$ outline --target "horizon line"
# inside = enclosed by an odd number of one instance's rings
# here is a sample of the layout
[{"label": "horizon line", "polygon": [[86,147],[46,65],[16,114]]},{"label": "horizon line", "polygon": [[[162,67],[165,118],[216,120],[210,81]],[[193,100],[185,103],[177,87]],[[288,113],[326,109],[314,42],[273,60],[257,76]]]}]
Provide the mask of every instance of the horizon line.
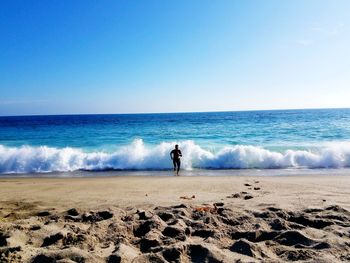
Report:
[{"label": "horizon line", "polygon": [[335,107],[331,108],[288,108],[282,109],[284,108],[268,109],[263,109],[241,110],[228,110],[206,111],[185,111],[163,112],[139,112],[131,113],[133,112],[115,113],[72,113],[50,114],[32,114],[4,115],[0,115],[0,117],[29,117],[34,116],[32,117],[39,116],[67,116],[90,115],[139,115],[146,114],[144,115],[151,114],[179,114],[202,113],[214,113],[237,112],[250,112],[273,111],[290,111],[297,110],[295,111],[310,110],[333,110],[350,109],[350,107]]}]

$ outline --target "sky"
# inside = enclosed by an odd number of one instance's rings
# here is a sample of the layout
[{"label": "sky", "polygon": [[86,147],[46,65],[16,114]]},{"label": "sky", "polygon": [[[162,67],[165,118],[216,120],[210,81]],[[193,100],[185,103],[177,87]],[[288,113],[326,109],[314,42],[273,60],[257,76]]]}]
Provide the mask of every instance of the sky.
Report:
[{"label": "sky", "polygon": [[21,0],[5,0],[0,2],[0,115],[65,114],[77,114],[216,111],[350,107],[350,0],[284,0],[217,0],[166,1],[158,0],[137,1],[55,0],[45,1]]}]

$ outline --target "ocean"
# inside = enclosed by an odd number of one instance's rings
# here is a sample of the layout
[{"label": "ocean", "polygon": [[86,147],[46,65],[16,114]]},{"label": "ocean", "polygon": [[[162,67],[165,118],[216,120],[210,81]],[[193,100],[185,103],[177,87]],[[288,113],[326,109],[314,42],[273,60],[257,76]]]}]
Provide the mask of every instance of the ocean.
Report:
[{"label": "ocean", "polygon": [[175,144],[178,144],[183,154],[182,161],[182,168],[185,173],[192,175],[205,173],[216,174],[233,172],[237,174],[260,171],[283,171],[301,172],[325,169],[335,171],[350,168],[350,109],[318,109],[316,110],[288,110],[188,113],[140,114],[81,115],[33,116],[0,117],[0,174],[4,175],[39,174],[56,173],[95,174],[99,171],[121,171],[125,174],[152,172],[148,174],[160,174],[173,168],[169,155]]}]

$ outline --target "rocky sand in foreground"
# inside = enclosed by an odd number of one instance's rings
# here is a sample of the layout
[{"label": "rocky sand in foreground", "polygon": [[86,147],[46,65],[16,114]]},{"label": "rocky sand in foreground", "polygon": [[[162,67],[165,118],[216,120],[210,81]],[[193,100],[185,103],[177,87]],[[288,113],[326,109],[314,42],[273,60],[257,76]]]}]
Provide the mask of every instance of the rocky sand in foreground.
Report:
[{"label": "rocky sand in foreground", "polygon": [[34,204],[17,203],[17,209],[1,218],[0,239],[0,262],[7,262],[159,262],[252,262],[259,261],[270,262],[293,261],[342,262],[350,260],[350,212],[338,206],[291,211],[274,207],[266,207],[258,211],[236,209],[221,202],[199,206],[183,204],[166,207],[157,207],[147,210],[140,210],[136,208],[84,211],[74,208],[59,213],[54,210],[37,211],[32,215],[30,211],[36,211]]},{"label": "rocky sand in foreground", "polygon": [[350,262],[350,209],[349,202],[350,176],[319,176],[315,177],[297,176],[292,177],[153,177],[71,178],[42,179],[38,178],[16,178],[0,180],[0,262],[62,262],[209,262],[284,262],[288,261],[311,262]]}]

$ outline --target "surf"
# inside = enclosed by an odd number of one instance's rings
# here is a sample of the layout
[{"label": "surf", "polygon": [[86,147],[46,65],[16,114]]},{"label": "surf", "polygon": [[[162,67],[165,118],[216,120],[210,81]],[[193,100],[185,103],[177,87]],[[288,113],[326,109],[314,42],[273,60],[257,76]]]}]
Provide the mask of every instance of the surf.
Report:
[{"label": "surf", "polygon": [[66,172],[80,170],[96,171],[111,170],[164,170],[171,169],[172,165],[169,154],[175,143],[179,144],[183,154],[182,163],[182,169],[188,170],[197,169],[266,169],[307,168],[311,169],[328,168],[345,168],[350,167],[350,143],[327,144],[317,149],[303,150],[297,150],[287,149],[283,151],[275,151],[252,145],[237,145],[225,146],[217,151],[210,151],[190,140],[180,141],[163,142],[153,146],[146,145],[142,139],[136,139],[130,144],[119,148],[113,152],[96,151],[92,152],[87,152],[81,149],[70,147],[60,148],[44,146],[31,146],[25,145],[18,147],[11,147],[0,145],[0,174]]}]

